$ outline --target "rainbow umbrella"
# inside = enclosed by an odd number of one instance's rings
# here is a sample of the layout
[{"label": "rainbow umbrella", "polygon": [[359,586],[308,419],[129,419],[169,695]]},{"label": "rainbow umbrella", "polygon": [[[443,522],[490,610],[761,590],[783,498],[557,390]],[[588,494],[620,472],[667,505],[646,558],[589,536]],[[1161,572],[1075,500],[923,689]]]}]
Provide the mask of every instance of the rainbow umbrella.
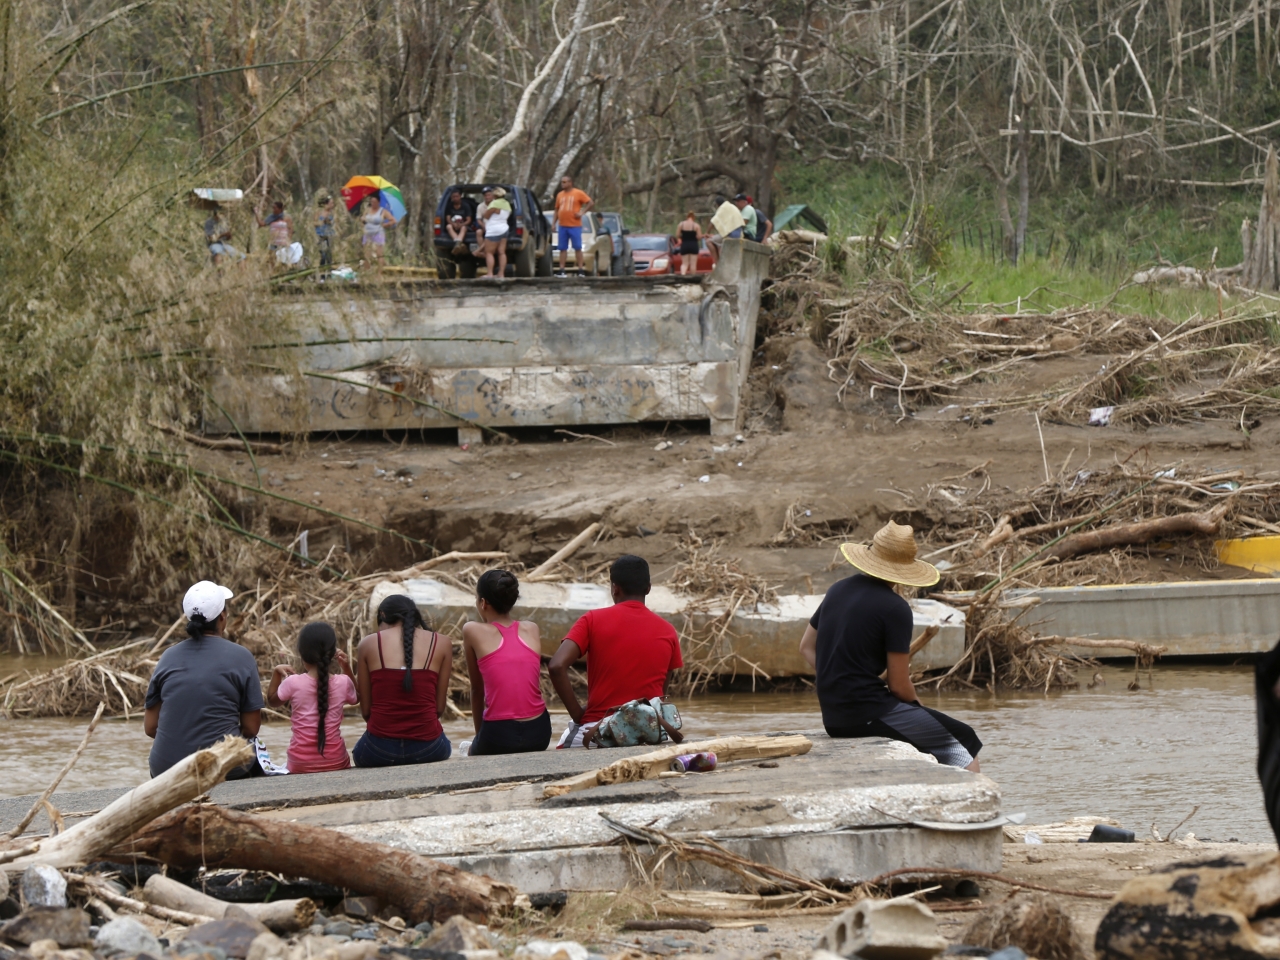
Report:
[{"label": "rainbow umbrella", "polygon": [[396,186],[380,176],[353,176],[340,191],[349,212],[355,214],[364,200],[371,195],[377,195],[380,206],[388,211],[397,222],[405,216],[406,209],[401,192]]}]

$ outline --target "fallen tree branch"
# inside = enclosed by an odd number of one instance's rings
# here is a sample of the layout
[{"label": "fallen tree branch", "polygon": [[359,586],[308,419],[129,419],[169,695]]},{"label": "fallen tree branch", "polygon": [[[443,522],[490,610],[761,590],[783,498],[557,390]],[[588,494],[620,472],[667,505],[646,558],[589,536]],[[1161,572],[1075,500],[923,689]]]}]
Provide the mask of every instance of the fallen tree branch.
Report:
[{"label": "fallen tree branch", "polygon": [[[221,920],[231,904],[208,895],[170,878],[157,874],[148,878],[143,890],[143,898],[150,904],[192,914],[200,914]],[[316,904],[308,898],[253,903],[246,903],[237,905],[274,932],[287,934],[308,928],[316,915]]]},{"label": "fallen tree branch", "polygon": [[193,926],[209,922],[215,917],[191,913],[137,900],[118,893],[103,881],[91,875],[71,875],[71,882],[81,884],[97,898],[114,907],[136,913],[143,913],[164,920],[188,926]]},{"label": "fallen tree branch", "polygon": [[210,449],[223,450],[243,450],[247,447],[258,453],[275,454],[282,454],[285,448],[282,444],[264,441],[254,441],[235,439],[218,439],[205,437],[158,421],[150,421],[151,425],[165,433],[179,438],[189,443]]},{"label": "fallen tree branch", "polygon": [[105,703],[100,701],[94,715],[87,728],[81,743],[67,762],[50,783],[18,824],[3,835],[3,839],[10,840],[19,836],[34,819],[42,807],[74,766],[86,748],[104,712]]},{"label": "fallen tree branch", "polygon": [[1224,504],[1209,511],[1162,517],[1150,520],[1112,526],[1068,536],[1042,555],[1046,558],[1067,559],[1081,554],[1108,550],[1117,546],[1127,546],[1147,543],[1158,538],[1186,534],[1215,535],[1229,505]]},{"label": "fallen tree branch", "polygon": [[439,922],[459,914],[482,923],[512,907],[517,893],[513,887],[386,844],[360,840],[335,830],[294,822],[285,822],[210,804],[185,806],[153,821],[116,848],[110,858],[128,861],[141,854],[172,866],[185,868],[203,866],[266,871],[328,883],[397,906],[408,923]]},{"label": "fallen tree branch", "polygon": [[921,635],[911,642],[908,653],[909,659],[921,650],[933,639],[937,636],[941,628],[941,624],[932,624],[924,629]]},{"label": "fallen tree branch", "polygon": [[92,817],[45,841],[37,854],[16,859],[4,867],[8,871],[21,870],[35,863],[61,868],[92,862],[160,815],[201,795],[223,780],[228,772],[252,759],[255,751],[243,737],[228,736],[211,747],[192,754],[168,770],[123,795]]},{"label": "fallen tree branch", "polygon": [[504,551],[487,551],[475,552],[451,551],[447,553],[394,572],[380,571],[356,578],[351,582],[360,582],[376,579],[398,580],[422,573],[449,562],[458,561],[475,561],[504,560],[510,555]]},{"label": "fallen tree branch", "polygon": [[578,550],[584,543],[598,532],[600,528],[600,522],[593,522],[571,540],[563,547],[532,571],[524,578],[528,581],[532,581],[544,575],[558,563],[566,559]]}]

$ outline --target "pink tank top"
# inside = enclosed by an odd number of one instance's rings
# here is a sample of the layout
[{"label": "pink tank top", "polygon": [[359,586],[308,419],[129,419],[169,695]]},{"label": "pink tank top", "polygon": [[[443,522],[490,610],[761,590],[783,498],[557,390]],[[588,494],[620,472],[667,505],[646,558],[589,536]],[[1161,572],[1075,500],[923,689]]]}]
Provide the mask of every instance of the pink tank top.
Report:
[{"label": "pink tank top", "polygon": [[502,638],[500,646],[493,652],[478,659],[477,664],[484,682],[485,704],[483,719],[493,721],[530,719],[541,715],[547,709],[540,690],[540,655],[532,650],[519,636],[519,621],[506,626],[492,622]]}]

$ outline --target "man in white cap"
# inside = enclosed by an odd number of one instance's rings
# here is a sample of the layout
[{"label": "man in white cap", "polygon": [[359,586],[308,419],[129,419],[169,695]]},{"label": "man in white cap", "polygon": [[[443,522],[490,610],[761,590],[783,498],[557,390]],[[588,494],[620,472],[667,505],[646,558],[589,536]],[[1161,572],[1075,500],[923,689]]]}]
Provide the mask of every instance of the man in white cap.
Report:
[{"label": "man in white cap", "polygon": [[[164,651],[152,675],[145,698],[144,732],[155,741],[148,760],[151,776],[157,776],[190,754],[213,745],[227,735],[255,738],[260,728],[263,701],[256,660],[248,650],[222,637],[228,620],[226,601],[235,596],[230,589],[209,581],[199,581],[188,590],[183,601],[188,638]],[[230,773],[228,780],[248,776],[257,763],[251,763]]]},{"label": "man in white cap", "polygon": [[[919,703],[910,677],[909,654],[914,619],[909,604],[893,590],[894,582],[916,587],[933,585],[940,579],[936,567],[917,559],[913,528],[890,522],[875,534],[872,545],[845,544],[840,548],[844,558],[861,572],[832,584],[810,622],[800,643],[800,651],[814,671],[824,727],[831,737],[885,737],[905,742],[945,764],[979,772],[977,755],[983,744],[969,725]],[[880,677],[887,671],[887,683]]]}]

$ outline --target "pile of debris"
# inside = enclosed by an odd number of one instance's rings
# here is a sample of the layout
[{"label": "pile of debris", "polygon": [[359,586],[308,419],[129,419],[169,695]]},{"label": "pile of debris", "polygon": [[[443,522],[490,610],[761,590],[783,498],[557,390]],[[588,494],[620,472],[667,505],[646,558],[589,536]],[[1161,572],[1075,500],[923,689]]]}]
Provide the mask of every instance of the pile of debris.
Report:
[{"label": "pile of debris", "polygon": [[[950,293],[868,257],[867,250],[882,248],[863,237],[844,242],[801,231],[779,234],[775,262],[776,280],[763,301],[760,328],[765,338],[807,336],[827,349],[829,374],[841,401],[857,384],[904,420],[928,404],[955,403],[957,419],[976,421],[1010,410],[1036,410],[1041,416],[1085,424],[1093,410],[1112,406],[1109,422],[1155,423],[1226,421],[1246,429],[1259,412],[1280,409],[1275,387],[1280,358],[1273,308],[1251,301],[1232,304],[1211,317],[1197,316],[1181,323],[1169,319],[1116,313],[1104,305],[1041,312],[1001,311],[991,305],[971,313],[952,312],[964,289]],[[995,387],[1028,362],[1092,355],[1099,357],[1098,372],[1082,380],[1065,380],[1049,389],[1008,395]]]}]

